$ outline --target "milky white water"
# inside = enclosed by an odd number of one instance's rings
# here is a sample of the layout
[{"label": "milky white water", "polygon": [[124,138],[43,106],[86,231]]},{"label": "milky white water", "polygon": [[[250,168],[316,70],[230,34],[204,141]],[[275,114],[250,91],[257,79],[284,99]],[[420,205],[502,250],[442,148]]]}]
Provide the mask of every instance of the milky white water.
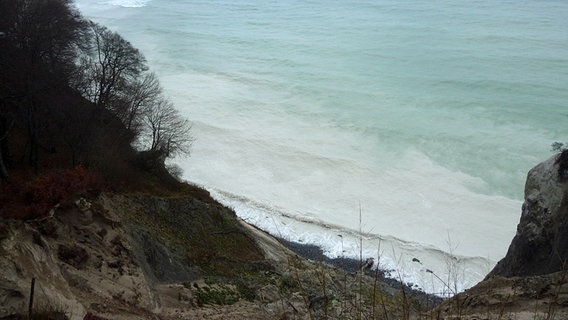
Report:
[{"label": "milky white water", "polygon": [[[502,1],[420,0],[295,1],[81,0],[76,3],[83,14],[117,31],[143,51],[176,107],[192,121],[195,141],[190,158],[177,160],[186,179],[208,188],[217,199],[234,208],[239,216],[265,230],[290,240],[321,245],[329,256],[359,257],[358,238],[363,237],[363,256],[379,256],[382,268],[398,270],[392,274],[431,292],[444,293],[449,289],[426,268],[460,291],[478,282],[506,252],[519,218],[527,170],[550,156],[550,143],[566,140],[568,112],[568,2],[548,0]],[[458,259],[446,258],[448,251]]]}]

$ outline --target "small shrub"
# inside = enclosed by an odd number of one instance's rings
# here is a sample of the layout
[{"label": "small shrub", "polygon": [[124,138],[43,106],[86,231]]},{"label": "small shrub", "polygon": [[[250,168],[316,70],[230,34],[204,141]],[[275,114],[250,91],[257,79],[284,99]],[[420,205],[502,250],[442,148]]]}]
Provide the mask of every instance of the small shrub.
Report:
[{"label": "small shrub", "polygon": [[244,281],[240,280],[241,281],[236,281],[235,285],[240,297],[248,301],[254,301],[257,297],[255,289],[248,284]]},{"label": "small shrub", "polygon": [[166,164],[166,169],[172,177],[179,181],[182,181],[183,173],[183,169],[179,166],[175,164]]},{"label": "small shrub", "polygon": [[553,152],[555,152],[559,153],[565,151],[567,148],[568,150],[568,145],[567,147],[564,143],[558,142],[553,142],[551,146]]},{"label": "small shrub", "polygon": [[197,299],[198,305],[212,304],[221,305],[231,305],[239,301],[239,293],[234,290],[230,288],[225,286],[217,287],[199,287],[195,293]]},{"label": "small shrub", "polygon": [[295,279],[292,277],[287,275],[283,275],[280,279],[280,289],[284,292],[288,292],[296,289],[297,288],[297,284],[296,279]]}]

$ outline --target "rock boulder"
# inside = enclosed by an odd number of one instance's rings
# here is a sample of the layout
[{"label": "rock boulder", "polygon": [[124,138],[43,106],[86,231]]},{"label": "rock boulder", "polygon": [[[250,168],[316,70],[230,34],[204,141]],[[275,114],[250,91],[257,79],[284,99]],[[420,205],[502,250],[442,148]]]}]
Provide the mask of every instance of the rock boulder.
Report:
[{"label": "rock boulder", "polygon": [[516,234],[511,243],[506,255],[489,274],[487,278],[498,276],[510,277],[517,276],[530,276],[548,274],[566,269],[568,258],[568,179],[566,179],[566,167],[568,156],[568,150],[554,156],[536,166],[529,171],[525,186],[525,200],[522,206],[522,212]]}]

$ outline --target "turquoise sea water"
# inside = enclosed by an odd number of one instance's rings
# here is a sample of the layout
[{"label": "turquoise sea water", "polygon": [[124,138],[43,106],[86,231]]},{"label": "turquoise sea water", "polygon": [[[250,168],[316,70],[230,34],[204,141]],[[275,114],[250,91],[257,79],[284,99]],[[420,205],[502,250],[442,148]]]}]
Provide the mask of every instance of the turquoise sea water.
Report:
[{"label": "turquoise sea water", "polygon": [[[185,171],[184,177],[211,190],[218,199],[235,208],[239,216],[273,233],[294,240],[322,244],[330,256],[357,254],[356,237],[365,236],[365,255],[377,255],[377,242],[382,242],[381,260],[386,266],[402,270],[406,278],[429,291],[442,290],[422,272],[425,267],[444,273],[446,251],[459,256],[465,274],[460,289],[474,284],[504,255],[518,223],[526,173],[530,168],[551,155],[551,142],[568,140],[568,2],[551,0],[477,1],[448,0],[274,1],[80,0],[76,4],[85,15],[114,29],[143,51],[171,99],[193,123],[193,133],[196,139],[191,157],[176,161]],[[412,265],[412,257],[419,257],[427,266]]]}]

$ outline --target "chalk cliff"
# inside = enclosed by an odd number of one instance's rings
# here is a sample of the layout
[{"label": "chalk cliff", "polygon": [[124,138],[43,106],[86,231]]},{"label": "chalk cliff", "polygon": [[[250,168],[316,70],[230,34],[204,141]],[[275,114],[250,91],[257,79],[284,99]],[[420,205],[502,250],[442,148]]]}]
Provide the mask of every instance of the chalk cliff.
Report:
[{"label": "chalk cliff", "polygon": [[525,186],[525,200],[522,206],[520,219],[517,230],[506,255],[494,268],[482,282],[445,302],[431,313],[438,319],[453,319],[458,318],[463,320],[486,319],[516,319],[520,320],[539,319],[568,319],[568,269],[566,263],[568,256],[568,174],[568,150],[537,165],[529,171]]},{"label": "chalk cliff", "polygon": [[524,196],[525,200],[522,207],[522,211],[516,234],[511,243],[506,255],[495,267],[487,277],[500,276],[506,277],[542,275],[560,271],[564,269],[568,258],[568,181],[564,178],[562,154],[552,157],[536,166],[529,171],[526,182]]}]

